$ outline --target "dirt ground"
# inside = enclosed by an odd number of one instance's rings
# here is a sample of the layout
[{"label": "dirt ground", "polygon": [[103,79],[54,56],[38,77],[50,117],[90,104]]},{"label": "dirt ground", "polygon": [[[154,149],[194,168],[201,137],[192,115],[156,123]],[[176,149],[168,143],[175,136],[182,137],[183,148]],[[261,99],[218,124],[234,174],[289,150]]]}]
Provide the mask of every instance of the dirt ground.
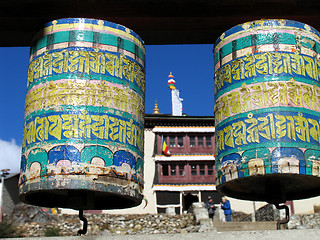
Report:
[{"label": "dirt ground", "polygon": [[217,239],[232,240],[256,240],[254,239],[263,240],[300,240],[319,239],[320,234],[320,230],[312,229],[300,229],[298,230],[286,230],[264,231],[253,231],[231,232],[222,232],[212,231],[201,233],[175,234],[163,234],[141,235],[126,235],[112,236],[108,234],[104,234],[93,236],[65,237],[50,237],[28,238],[22,238],[25,240],[40,240],[38,239],[55,240],[61,239],[68,240],[101,240],[108,239],[112,238],[112,240],[144,240],[152,238],[152,240],[161,240],[165,239],[172,240],[192,240],[196,239],[207,240]]}]

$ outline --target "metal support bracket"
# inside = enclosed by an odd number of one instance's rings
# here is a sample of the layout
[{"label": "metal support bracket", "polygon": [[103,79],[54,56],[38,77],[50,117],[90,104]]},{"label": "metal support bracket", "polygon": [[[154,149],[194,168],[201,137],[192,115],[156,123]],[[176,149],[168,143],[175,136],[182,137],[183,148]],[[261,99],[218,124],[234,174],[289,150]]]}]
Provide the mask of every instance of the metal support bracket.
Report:
[{"label": "metal support bracket", "polygon": [[289,222],[290,218],[289,213],[289,207],[286,205],[281,205],[281,207],[278,203],[274,203],[275,207],[280,210],[281,209],[285,209],[285,218],[281,220],[280,219],[277,223],[277,229],[280,230],[280,228],[281,224],[285,224]]},{"label": "metal support bracket", "polygon": [[78,236],[85,235],[87,232],[87,228],[88,222],[86,218],[85,218],[83,214],[83,210],[79,210],[79,218],[82,222],[83,220],[83,229],[78,230],[77,236],[78,234]]}]

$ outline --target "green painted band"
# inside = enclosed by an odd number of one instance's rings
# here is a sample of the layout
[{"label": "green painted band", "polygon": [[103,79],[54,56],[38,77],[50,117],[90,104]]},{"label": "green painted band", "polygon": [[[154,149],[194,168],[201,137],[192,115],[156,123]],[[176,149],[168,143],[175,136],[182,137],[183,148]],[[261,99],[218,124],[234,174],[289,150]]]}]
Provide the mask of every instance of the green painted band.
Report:
[{"label": "green painted band", "polygon": [[[118,42],[119,37],[109,34],[105,34],[101,33],[98,41],[94,41],[94,32],[90,31],[80,30],[75,30],[74,38],[72,41],[83,42],[91,42],[91,43],[95,42],[99,44],[109,45],[117,47],[128,51],[132,53],[137,55],[144,63],[145,61],[145,54],[143,50],[137,45],[130,41],[126,39],[122,39],[123,43],[119,45]],[[60,32],[57,32],[53,34],[44,36],[40,39],[31,47],[30,54],[32,55],[37,51],[48,46],[48,44],[52,45],[67,42],[71,42],[70,35],[70,31],[64,31]],[[50,42],[49,39],[53,39]]]},{"label": "green painted band", "polygon": [[226,151],[222,153],[217,156],[217,159],[220,159],[224,157],[233,153],[237,153],[248,150],[253,149],[259,150],[259,148],[265,148],[284,147],[293,147],[301,149],[299,148],[313,149],[320,150],[320,146],[315,144],[307,143],[302,144],[300,143],[287,142],[275,141],[276,142],[271,141],[271,142],[256,144],[250,146],[238,147],[234,149]]},{"label": "green painted band", "polygon": [[[143,160],[143,153],[137,148],[139,147],[134,147],[128,144],[118,143],[116,143],[110,140],[110,141],[98,139],[89,140],[91,139],[85,139],[86,146],[93,145],[97,145],[106,146],[108,149],[112,144],[117,145],[130,150],[133,152],[137,153],[139,157],[141,157]],[[66,143],[71,144],[69,143],[79,144],[83,144],[83,140],[74,139],[70,139],[66,141],[65,139],[61,140],[52,140],[51,139],[50,144],[55,145],[65,145]],[[29,146],[22,149],[22,151],[21,155],[22,155],[27,151],[34,148],[40,148],[49,144],[45,142],[42,143],[30,144]]]},{"label": "green painted band", "polygon": [[[214,58],[215,63],[216,63],[225,57],[233,52],[249,47],[254,46],[261,46],[269,44],[274,44],[274,38],[273,34],[266,34],[262,33],[260,34],[255,34],[240,38],[228,43],[222,47],[220,49],[215,55],[215,60]],[[299,42],[301,45],[303,47],[314,50],[315,52],[320,53],[320,47],[319,42],[316,42],[312,39],[306,36],[301,36]],[[279,32],[281,33],[277,33],[277,44],[283,44],[296,45],[296,35],[288,33],[283,33]],[[252,45],[254,41],[255,45]],[[310,44],[313,43],[314,45]]]}]

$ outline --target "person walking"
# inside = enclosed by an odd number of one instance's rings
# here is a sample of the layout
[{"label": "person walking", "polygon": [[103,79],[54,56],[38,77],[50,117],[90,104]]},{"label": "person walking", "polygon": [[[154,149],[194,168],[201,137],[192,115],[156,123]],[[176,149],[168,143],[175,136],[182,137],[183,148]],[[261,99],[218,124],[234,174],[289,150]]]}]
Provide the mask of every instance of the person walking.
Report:
[{"label": "person walking", "polygon": [[213,219],[215,212],[216,207],[215,206],[213,200],[211,196],[209,196],[207,202],[205,203],[205,207],[208,211],[208,215],[211,220],[213,220]]},{"label": "person walking", "polygon": [[221,207],[224,211],[225,218],[226,222],[230,222],[232,221],[231,216],[232,214],[231,205],[229,201],[226,197],[222,197]]}]

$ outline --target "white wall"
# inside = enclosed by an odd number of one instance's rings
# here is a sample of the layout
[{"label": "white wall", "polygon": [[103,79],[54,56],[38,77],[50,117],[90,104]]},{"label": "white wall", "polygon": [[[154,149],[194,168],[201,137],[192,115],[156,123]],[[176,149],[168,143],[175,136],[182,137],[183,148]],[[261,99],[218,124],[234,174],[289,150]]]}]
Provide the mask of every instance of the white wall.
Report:
[{"label": "white wall", "polygon": [[[297,200],[293,201],[293,205],[295,214],[313,214],[314,212],[314,206],[320,206],[320,196],[316,197],[301,200]],[[239,211],[243,212],[248,214],[253,213],[253,201],[248,201],[231,198],[228,198],[231,204],[231,206],[232,210]],[[264,202],[255,202],[256,206],[256,210],[268,203]]]},{"label": "white wall", "polygon": [[227,197],[230,202],[232,211],[243,212],[247,214],[250,214],[254,212],[254,208],[253,205],[255,202],[255,206],[256,210],[263,206],[267,204],[266,202],[260,202],[254,201],[256,202],[251,201],[235,199],[236,198]]},{"label": "white wall", "polygon": [[312,197],[314,198],[310,198],[302,200],[296,200],[293,202],[295,214],[313,214],[314,212],[314,206],[316,205],[320,205],[320,197]]}]

